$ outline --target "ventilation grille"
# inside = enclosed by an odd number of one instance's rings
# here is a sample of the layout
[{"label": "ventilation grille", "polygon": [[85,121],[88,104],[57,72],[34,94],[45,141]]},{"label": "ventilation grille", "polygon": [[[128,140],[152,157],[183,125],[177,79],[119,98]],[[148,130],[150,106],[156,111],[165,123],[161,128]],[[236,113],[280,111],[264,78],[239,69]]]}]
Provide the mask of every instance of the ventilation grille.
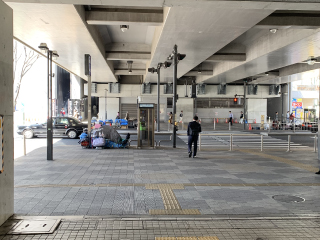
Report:
[{"label": "ventilation grille", "polygon": [[91,93],[97,93],[97,84],[96,83],[92,83],[91,86]]},{"label": "ventilation grille", "polygon": [[165,83],[164,86],[164,94],[173,94],[173,84],[167,83]]},{"label": "ventilation grille", "polygon": [[226,85],[218,85],[218,95],[226,95]]},{"label": "ventilation grille", "polygon": [[142,85],[142,93],[145,94],[151,94],[151,84],[149,83],[145,83],[143,84]]},{"label": "ventilation grille", "polygon": [[278,95],[280,91],[280,85],[270,85],[269,88],[269,95]]},{"label": "ventilation grille", "polygon": [[109,83],[109,87],[110,93],[120,93],[120,84],[118,83]]},{"label": "ventilation grille", "polygon": [[248,85],[248,95],[257,95],[258,89],[258,85],[251,84],[253,85]]},{"label": "ventilation grille", "polygon": [[198,84],[197,87],[197,95],[205,95],[205,93],[206,85],[204,84]]}]

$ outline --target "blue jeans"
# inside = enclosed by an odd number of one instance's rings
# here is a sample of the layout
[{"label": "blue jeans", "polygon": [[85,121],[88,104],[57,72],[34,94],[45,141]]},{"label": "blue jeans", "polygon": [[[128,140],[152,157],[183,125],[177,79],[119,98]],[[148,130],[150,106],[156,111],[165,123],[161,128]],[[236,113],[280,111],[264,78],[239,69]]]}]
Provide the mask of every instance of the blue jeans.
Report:
[{"label": "blue jeans", "polygon": [[191,152],[192,150],[192,143],[194,143],[194,147],[193,156],[196,156],[197,151],[197,147],[198,135],[196,136],[188,136],[188,152]]}]

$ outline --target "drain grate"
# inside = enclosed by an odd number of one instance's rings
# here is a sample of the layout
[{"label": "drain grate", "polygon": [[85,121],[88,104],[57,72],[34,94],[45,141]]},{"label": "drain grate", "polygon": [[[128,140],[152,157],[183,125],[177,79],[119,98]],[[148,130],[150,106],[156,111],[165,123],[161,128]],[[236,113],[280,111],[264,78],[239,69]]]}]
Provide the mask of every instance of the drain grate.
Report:
[{"label": "drain grate", "polygon": [[291,203],[295,203],[304,202],[305,200],[304,198],[296,196],[284,195],[276,195],[272,197],[275,200],[280,202]]},{"label": "drain grate", "polygon": [[7,233],[8,234],[48,234],[53,233],[58,226],[61,220],[57,220],[23,220],[18,223],[14,228]]}]

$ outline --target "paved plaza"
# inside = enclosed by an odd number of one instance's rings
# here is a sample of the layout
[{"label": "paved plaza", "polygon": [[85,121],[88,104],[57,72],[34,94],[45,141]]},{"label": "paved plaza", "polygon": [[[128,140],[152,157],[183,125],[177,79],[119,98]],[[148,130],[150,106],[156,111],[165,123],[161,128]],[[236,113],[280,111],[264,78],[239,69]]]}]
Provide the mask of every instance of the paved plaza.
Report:
[{"label": "paved plaza", "polygon": [[[46,147],[40,147],[15,160],[15,218],[62,218],[62,222],[55,234],[35,235],[0,235],[0,239],[60,239],[156,239],[183,239],[178,237],[197,237],[188,239],[200,239],[206,235],[210,239],[284,239],[318,239],[320,210],[320,175],[313,174],[318,170],[317,154],[313,152],[313,148],[300,144],[290,152],[286,152],[286,148],[267,148],[262,152],[252,143],[249,148],[235,142],[234,151],[228,151],[228,139],[222,137],[219,142],[225,144],[225,149],[215,144],[216,140],[204,138],[204,145],[197,158],[188,158],[185,136],[179,136],[176,149],[172,149],[171,142],[164,142],[159,149],[136,149],[133,141],[130,149],[82,149],[77,140],[65,139],[56,139],[54,145],[54,161],[46,161]],[[156,141],[168,139],[168,136],[156,136]],[[243,137],[243,141],[258,141],[250,137]],[[30,139],[35,143],[44,139]]]}]

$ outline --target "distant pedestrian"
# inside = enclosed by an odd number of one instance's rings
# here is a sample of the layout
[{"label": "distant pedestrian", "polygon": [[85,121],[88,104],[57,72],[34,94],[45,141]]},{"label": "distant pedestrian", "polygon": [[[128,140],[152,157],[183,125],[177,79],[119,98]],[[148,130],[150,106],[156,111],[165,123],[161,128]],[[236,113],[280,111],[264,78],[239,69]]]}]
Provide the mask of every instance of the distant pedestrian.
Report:
[{"label": "distant pedestrian", "polygon": [[183,121],[183,112],[182,110],[179,116],[180,118],[179,122],[182,123]]},{"label": "distant pedestrian", "polygon": [[194,145],[193,158],[195,158],[197,153],[197,143],[199,134],[201,131],[201,125],[197,122],[198,118],[197,116],[194,116],[192,122],[189,122],[187,131],[188,139],[188,149],[189,159],[192,155],[192,142]]},{"label": "distant pedestrian", "polygon": [[274,118],[275,122],[278,122],[278,112],[275,112],[275,120]]},{"label": "distant pedestrian", "polygon": [[63,107],[60,112],[60,114],[63,118],[65,115],[65,111]]},{"label": "distant pedestrian", "polygon": [[289,123],[290,116],[290,112],[288,111],[287,110],[286,117],[287,123]]},{"label": "distant pedestrian", "polygon": [[230,110],[229,113],[229,121],[232,127],[233,115],[231,111]]},{"label": "distant pedestrian", "polygon": [[128,122],[129,118],[129,112],[127,110],[125,118]]},{"label": "distant pedestrian", "polygon": [[239,123],[242,124],[243,123],[244,115],[242,111],[241,110],[240,119]]},{"label": "distant pedestrian", "polygon": [[120,113],[118,111],[117,114],[116,119],[120,119]]},{"label": "distant pedestrian", "polygon": [[171,111],[169,114],[169,119],[168,121],[171,125],[173,120],[173,115]]}]

